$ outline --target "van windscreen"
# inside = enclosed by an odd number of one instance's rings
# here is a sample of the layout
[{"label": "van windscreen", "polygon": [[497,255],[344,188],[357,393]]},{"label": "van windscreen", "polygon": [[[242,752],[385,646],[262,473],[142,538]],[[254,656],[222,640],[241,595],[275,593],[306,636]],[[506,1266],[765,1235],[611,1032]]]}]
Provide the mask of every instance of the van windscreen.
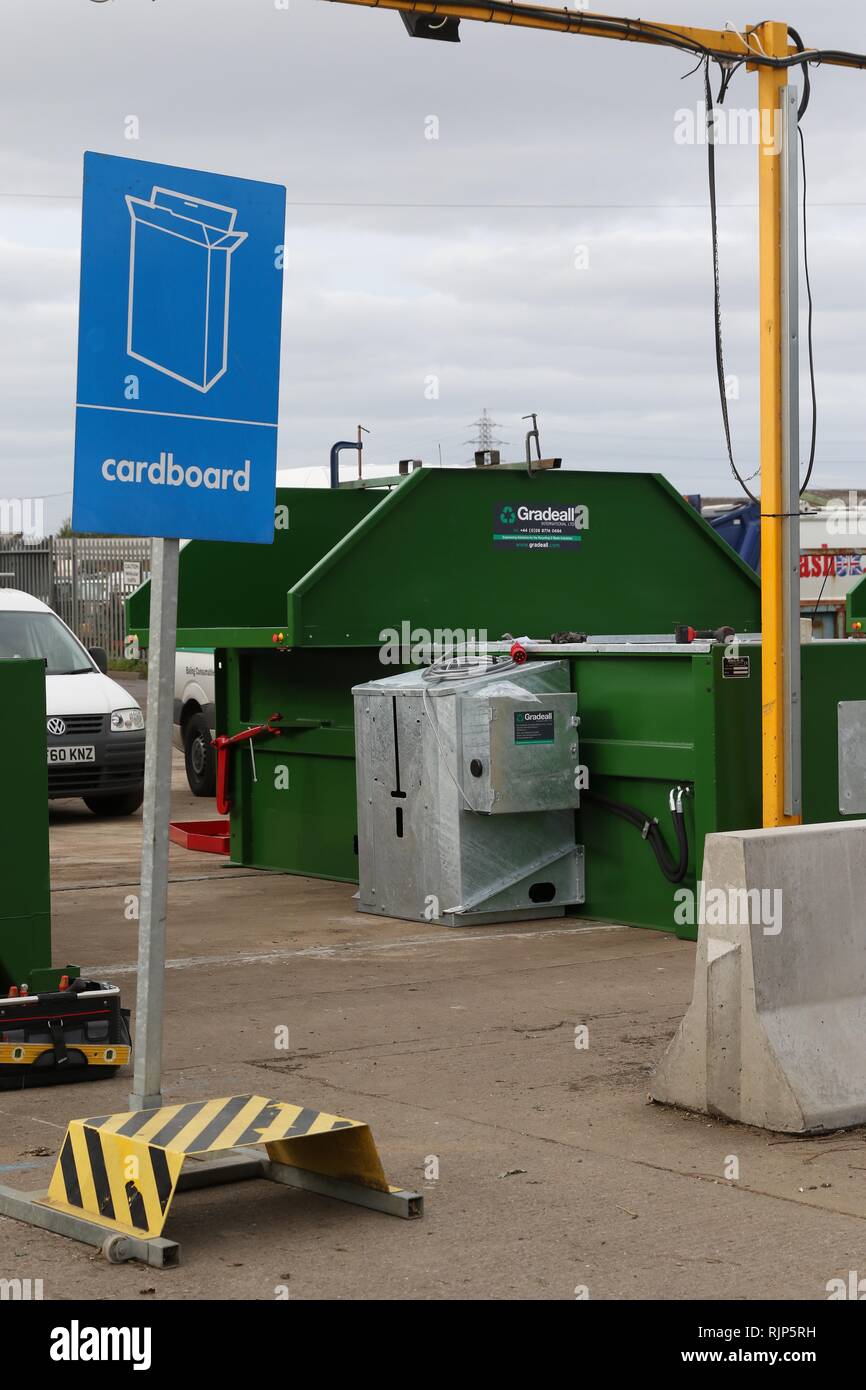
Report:
[{"label": "van windscreen", "polygon": [[46,674],[51,675],[75,674],[89,672],[94,668],[83,648],[54,613],[22,611],[0,611],[0,659],[43,659],[46,663]]}]

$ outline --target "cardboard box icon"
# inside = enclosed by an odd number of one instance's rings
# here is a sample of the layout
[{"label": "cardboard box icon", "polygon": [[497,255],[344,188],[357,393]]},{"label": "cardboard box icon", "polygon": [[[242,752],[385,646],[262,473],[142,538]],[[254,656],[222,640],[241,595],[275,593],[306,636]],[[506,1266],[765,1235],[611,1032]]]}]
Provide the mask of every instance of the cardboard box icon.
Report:
[{"label": "cardboard box icon", "polygon": [[154,186],[149,200],[125,195],[131,219],[127,346],[128,355],[198,391],[207,392],[227,371],[228,352],[231,255],[247,238],[247,233],[234,230],[237,209],[189,197],[182,193]]}]

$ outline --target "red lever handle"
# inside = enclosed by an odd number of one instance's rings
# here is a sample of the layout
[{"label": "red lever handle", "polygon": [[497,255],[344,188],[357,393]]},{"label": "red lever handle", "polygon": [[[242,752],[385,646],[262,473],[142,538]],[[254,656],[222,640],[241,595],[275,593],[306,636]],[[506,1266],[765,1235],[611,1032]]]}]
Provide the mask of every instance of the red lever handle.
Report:
[{"label": "red lever handle", "polygon": [[273,728],[272,724],[282,718],[281,713],[273,713],[266,722],[233,735],[217,735],[212,741],[212,745],[217,751],[217,772],[216,803],[218,814],[225,816],[230,813],[232,804],[228,795],[229,751],[234,745],[249,741],[257,737],[268,735],[280,736],[280,730]]}]

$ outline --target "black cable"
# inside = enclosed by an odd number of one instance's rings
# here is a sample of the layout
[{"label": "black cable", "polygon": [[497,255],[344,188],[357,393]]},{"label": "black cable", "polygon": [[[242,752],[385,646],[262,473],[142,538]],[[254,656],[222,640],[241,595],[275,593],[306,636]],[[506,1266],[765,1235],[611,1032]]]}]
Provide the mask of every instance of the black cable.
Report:
[{"label": "black cable", "polygon": [[698,60],[692,68],[687,70],[680,78],[681,81],[685,80],[693,75],[701,67],[705,60],[702,54],[698,59]]},{"label": "black cable", "polygon": [[657,821],[652,822],[648,835],[661,869],[666,878],[673,883],[680,883],[685,875],[688,863],[688,845],[685,828],[685,820],[681,803],[678,801],[676,809],[671,804],[671,814],[678,846],[678,859],[674,866],[667,853],[667,848]]},{"label": "black cable", "polygon": [[[598,32],[629,40],[639,35],[642,41],[709,58],[727,64],[737,60],[738,56],[727,49],[718,49],[694,39],[689,39],[662,24],[613,16],[599,16],[565,11],[561,8],[513,4],[508,0],[485,0],[475,7],[479,12],[479,18],[498,14],[513,20],[515,16],[535,20],[546,17],[562,27],[562,32],[579,34],[588,27]],[[843,50],[819,49],[802,50],[804,57],[798,54],[775,57],[750,47],[748,57],[740,59],[756,67],[767,67],[782,70],[799,65],[805,69],[807,63],[835,62],[866,69],[866,54]],[[448,14],[448,5],[434,5],[422,12],[429,18]],[[415,4],[400,7],[415,11]],[[761,26],[750,26],[749,35]],[[375,8],[377,0],[369,0]]]},{"label": "black cable", "polygon": [[[811,81],[806,61],[802,62],[803,92],[798,108],[798,133],[800,148],[803,187],[802,193],[803,258],[808,307],[808,322],[807,333],[812,417],[810,451],[805,477],[800,488],[800,497],[806,489],[812,474],[815,459],[817,427],[817,402],[814,363],[813,340],[813,301],[808,256],[807,217],[807,180],[805,144],[801,123],[809,104],[811,93]],[[787,31],[800,52],[804,51],[803,41],[798,31],[788,24]]]},{"label": "black cable", "polygon": [[682,871],[680,878],[684,877],[688,863],[688,844],[686,831],[685,818],[684,814],[678,812],[674,819],[674,823],[679,844],[680,858],[679,862],[682,866]]},{"label": "black cable", "polygon": [[676,810],[672,800],[671,813],[678,844],[678,857],[676,863],[671,857],[657,821],[648,817],[637,807],[587,791],[582,794],[582,798],[625,820],[637,829],[650,846],[662,873],[669,882],[680,883],[685,876],[688,863],[688,845],[681,799],[675,804],[680,808]]},{"label": "black cable", "polygon": [[817,401],[813,347],[813,301],[808,256],[807,225],[807,186],[805,144],[802,128],[798,125],[803,179],[802,210],[803,238],[803,258],[808,306],[807,335],[812,417],[810,452],[806,473],[800,489],[800,496],[804,493],[810,481],[815,460],[817,428]]},{"label": "black cable", "polygon": [[[749,499],[757,504],[759,500],[748,486],[748,482],[738,471],[733,454],[727,398],[725,388],[721,308],[715,161],[714,132],[714,111],[708,58],[704,66],[704,76],[707,128],[708,172],[714,288],[714,335],[718,385],[727,453],[732,473]],[[749,476],[749,480],[758,475],[759,469]]]},{"label": "black cable", "polygon": [[[733,456],[727,398],[725,392],[720,289],[714,138],[714,113],[709,72],[709,58],[705,63],[705,90],[707,110],[708,176],[709,182],[713,263],[714,274],[715,342],[718,382],[726,445],[731,470],[745,493],[755,503],[760,502],[737,469]],[[801,61],[804,78],[803,93],[798,108],[798,129],[803,177],[802,211],[803,221],[803,256],[808,305],[808,355],[812,412],[810,451],[805,477],[800,487],[801,496],[811,480],[815,458],[817,430],[817,399],[814,364],[813,321],[814,308],[808,259],[807,218],[807,183],[804,136],[799,122],[808,107],[811,93],[811,84],[805,61]],[[735,68],[729,68],[723,74],[718,100],[722,103]],[[799,50],[803,52],[803,43],[799,33],[789,25],[788,31]],[[758,468],[747,480],[751,481],[760,473]]]},{"label": "black cable", "polygon": [[820,605],[828,576],[829,578],[831,565],[830,563],[831,557],[827,557],[828,562],[817,601],[815,605],[816,613]]},{"label": "black cable", "polygon": [[[798,110],[798,121],[802,119],[808,107],[811,93],[811,81],[806,60],[802,61],[803,91]],[[787,32],[794,42],[800,53],[804,52],[804,43],[798,31],[793,26],[787,25]]]},{"label": "black cable", "polygon": [[723,104],[728,88],[733,77],[745,60],[742,59],[735,62],[723,65],[720,85],[716,100],[719,105]]},{"label": "black cable", "polygon": [[[653,821],[650,825],[646,838],[652,849],[662,873],[667,880],[674,884],[681,882],[685,872],[685,867],[682,863],[682,853],[676,865],[670,860],[664,840],[657,822]],[[683,842],[679,827],[682,817],[674,815],[674,821],[678,843],[681,851]]]}]

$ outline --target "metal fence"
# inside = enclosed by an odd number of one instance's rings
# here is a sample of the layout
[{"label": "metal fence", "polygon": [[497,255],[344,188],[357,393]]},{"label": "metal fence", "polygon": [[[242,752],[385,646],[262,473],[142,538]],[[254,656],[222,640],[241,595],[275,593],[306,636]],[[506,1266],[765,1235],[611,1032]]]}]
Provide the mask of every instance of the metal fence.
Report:
[{"label": "metal fence", "polygon": [[51,606],[87,647],[104,647],[111,659],[131,654],[126,647],[124,599],[150,576],[150,540],[138,538],[97,537],[47,538],[30,544],[18,537],[0,535],[0,587],[21,589]]}]

